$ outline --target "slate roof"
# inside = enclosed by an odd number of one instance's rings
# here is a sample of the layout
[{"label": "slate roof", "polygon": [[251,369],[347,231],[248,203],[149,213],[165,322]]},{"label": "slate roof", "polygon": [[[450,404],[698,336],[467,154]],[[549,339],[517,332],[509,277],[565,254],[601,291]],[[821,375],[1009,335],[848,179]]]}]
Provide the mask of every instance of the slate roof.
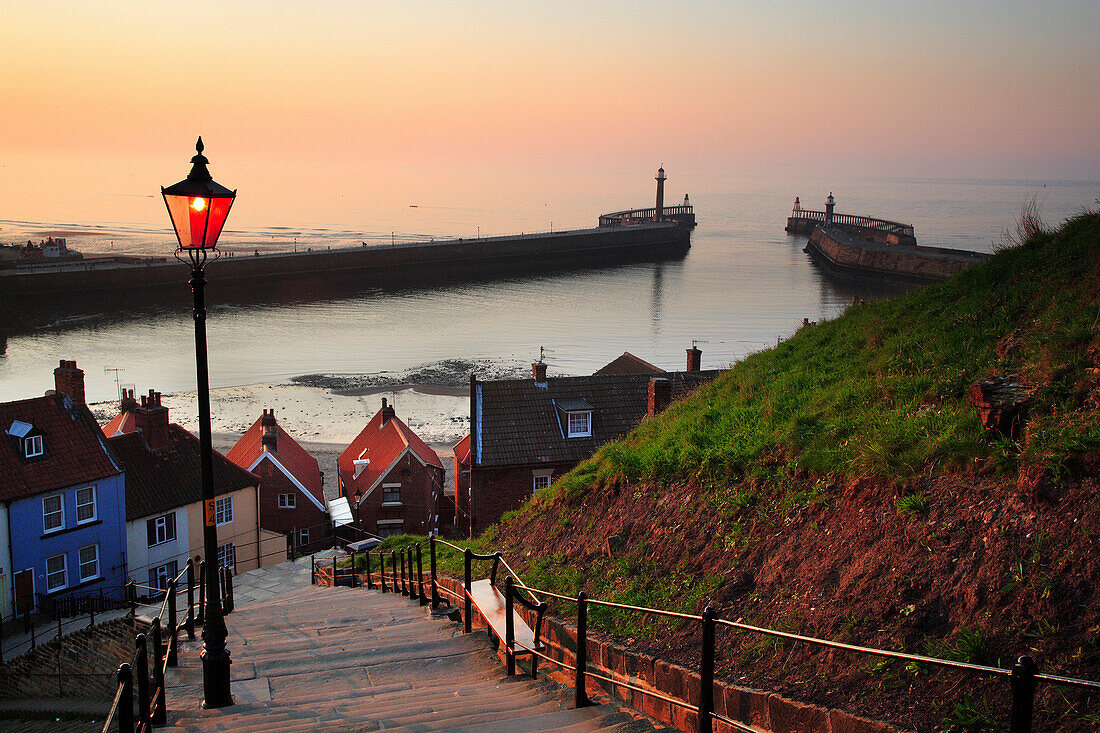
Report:
[{"label": "slate roof", "polygon": [[[596,374],[589,376],[548,378],[543,388],[530,379],[476,382],[474,428],[476,465],[483,467],[529,465],[578,462],[592,455],[601,444],[624,436],[640,422],[647,412],[649,379],[663,376],[671,381],[672,399],[679,399],[698,386],[717,377],[721,369],[693,372],[661,372],[657,374]],[[565,406],[572,410],[583,402],[592,406],[592,437],[566,438]]]},{"label": "slate roof", "polygon": [[[276,448],[273,455],[294,477],[303,486],[324,506],[326,501],[322,488],[318,461],[306,451],[280,426],[276,423],[275,427],[277,432]],[[226,458],[241,467],[247,469],[266,453],[262,443],[263,429],[261,424],[262,418],[258,418],[240,439],[226,454]]]},{"label": "slate roof", "polygon": [[[0,501],[10,501],[117,475],[120,471],[113,461],[97,423],[85,405],[74,403],[66,394],[51,394],[43,397],[0,403]],[[16,420],[30,424],[43,435],[44,455],[29,459],[23,457],[18,439],[6,433]]]},{"label": "slate roof", "polygon": [[663,374],[664,370],[639,358],[628,352],[624,352],[623,354],[595,372],[594,375],[619,374],[649,374],[654,376]]},{"label": "slate roof", "polygon": [[[408,446],[424,463],[441,468],[442,464],[437,454],[395,415],[382,426],[382,410],[379,410],[358,435],[338,458],[338,466],[345,485],[345,493],[350,496],[356,487],[367,490],[388,470]],[[358,478],[352,479],[355,459],[368,458],[370,463]]]},{"label": "slate roof", "polygon": [[[200,448],[198,438],[177,424],[169,424],[168,444],[161,449],[151,450],[140,432],[124,434],[108,439],[111,449],[125,472],[126,514],[127,521],[164,513],[175,508],[200,501],[202,497],[200,465]],[[213,474],[215,494],[224,494],[259,484],[259,478],[229,461],[225,456],[215,450],[213,454]]]}]

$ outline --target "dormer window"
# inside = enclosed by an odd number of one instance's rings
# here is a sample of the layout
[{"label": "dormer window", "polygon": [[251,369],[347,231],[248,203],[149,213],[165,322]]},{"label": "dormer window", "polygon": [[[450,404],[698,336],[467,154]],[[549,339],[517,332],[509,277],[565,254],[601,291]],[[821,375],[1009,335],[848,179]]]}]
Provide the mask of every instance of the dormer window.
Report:
[{"label": "dormer window", "polygon": [[570,438],[589,437],[593,435],[592,426],[593,406],[583,399],[577,398],[570,398],[561,400],[555,400],[555,405],[559,411],[559,416],[563,437]]},{"label": "dormer window", "polygon": [[43,435],[28,436],[23,442],[24,448],[24,454],[26,458],[31,458],[43,455],[44,451],[43,440]]},{"label": "dormer window", "polygon": [[591,411],[586,411],[582,412],[568,412],[568,430],[567,437],[590,437],[592,434],[591,424],[592,415]]},{"label": "dormer window", "polygon": [[29,423],[19,420],[14,420],[7,431],[8,435],[15,437],[19,442],[20,450],[24,458],[32,458],[44,455],[44,442],[42,432]]}]

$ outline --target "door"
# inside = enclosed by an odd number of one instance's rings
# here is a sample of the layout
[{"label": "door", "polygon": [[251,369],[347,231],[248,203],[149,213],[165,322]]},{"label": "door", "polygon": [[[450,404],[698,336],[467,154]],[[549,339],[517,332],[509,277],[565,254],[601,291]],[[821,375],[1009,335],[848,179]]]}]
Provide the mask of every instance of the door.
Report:
[{"label": "door", "polygon": [[33,569],[27,569],[14,574],[13,578],[15,591],[16,609],[19,614],[34,610],[34,573]]}]

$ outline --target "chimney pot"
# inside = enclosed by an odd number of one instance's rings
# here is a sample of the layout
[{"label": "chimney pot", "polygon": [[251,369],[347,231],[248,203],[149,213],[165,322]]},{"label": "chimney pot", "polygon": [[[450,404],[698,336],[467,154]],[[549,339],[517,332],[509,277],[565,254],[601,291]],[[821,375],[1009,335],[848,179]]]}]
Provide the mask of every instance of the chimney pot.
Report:
[{"label": "chimney pot", "polygon": [[547,365],[540,359],[538,362],[532,363],[532,370],[534,381],[539,384],[545,384],[547,380]]},{"label": "chimney pot", "polygon": [[142,433],[149,448],[156,449],[167,446],[168,442],[169,410],[160,404],[160,393],[150,389],[148,393],[141,396],[141,405],[133,410],[135,428]]},{"label": "chimney pot", "polygon": [[55,392],[67,394],[77,404],[85,404],[85,394],[84,371],[77,368],[75,360],[59,360],[59,367],[54,370]]}]

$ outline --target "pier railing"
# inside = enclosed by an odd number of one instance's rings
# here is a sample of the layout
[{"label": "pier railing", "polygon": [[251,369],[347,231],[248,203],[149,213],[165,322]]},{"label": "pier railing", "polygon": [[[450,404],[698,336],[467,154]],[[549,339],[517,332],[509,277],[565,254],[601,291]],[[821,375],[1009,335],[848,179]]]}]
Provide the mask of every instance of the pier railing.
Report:
[{"label": "pier railing", "polygon": [[[624,210],[601,215],[599,219],[599,228],[631,225],[643,222],[653,222],[656,214],[656,207],[649,208]],[[663,219],[677,220],[683,218],[690,218],[694,223],[694,213],[692,204],[662,207],[662,215]]]},{"label": "pier railing", "polygon": [[[922,665],[925,669],[954,671],[982,678],[1002,680],[1010,711],[1006,727],[1010,733],[1031,733],[1036,691],[1040,684],[1074,689],[1095,695],[1100,694],[1100,682],[1040,672],[1031,656],[1021,656],[1010,669],[851,644],[747,624],[740,620],[721,619],[719,610],[709,605],[698,615],[589,598],[583,590],[574,597],[526,585],[499,553],[477,554],[432,535],[426,543],[417,543],[398,550],[370,550],[333,560],[331,569],[333,585],[366,586],[407,596],[422,605],[440,606],[444,594],[461,607],[465,632],[470,633],[475,602],[472,592],[472,560],[492,560],[489,582],[505,598],[510,618],[515,602],[528,608],[541,604],[539,596],[576,606],[576,627],[573,639],[563,640],[560,659],[545,653],[552,650],[541,644],[536,626],[534,646],[528,648],[516,640],[511,622],[501,636],[490,622],[487,631],[494,642],[503,645],[509,674],[513,674],[516,653],[528,653],[532,655],[531,676],[536,675],[536,658],[561,668],[574,676],[575,707],[591,706],[585,684],[589,678],[667,704],[670,717],[673,707],[696,714],[696,733],[712,733],[716,721],[726,730],[761,733],[760,729],[731,717],[734,712],[715,705],[715,667],[719,630],[745,633],[868,657]],[[616,669],[590,668],[588,660],[587,612],[590,606],[698,623],[701,635],[698,676],[700,681],[698,699],[686,700],[651,686],[640,686]],[[438,550],[452,551],[464,557],[464,576],[456,592],[443,587],[437,568]],[[428,544],[429,584],[426,588],[423,575],[423,544]],[[314,564],[312,581],[316,583],[327,568]],[[497,577],[500,566],[505,570],[504,582],[498,584]],[[386,559],[391,561],[387,583]],[[573,665],[566,662],[566,655],[571,653]]]},{"label": "pier railing", "polygon": [[[878,230],[902,236],[914,237],[914,226],[906,224],[870,217],[855,215],[833,213],[831,219],[831,223],[837,225],[859,227]],[[792,210],[791,218],[819,222],[823,224],[826,222],[826,212],[798,208]]]}]

